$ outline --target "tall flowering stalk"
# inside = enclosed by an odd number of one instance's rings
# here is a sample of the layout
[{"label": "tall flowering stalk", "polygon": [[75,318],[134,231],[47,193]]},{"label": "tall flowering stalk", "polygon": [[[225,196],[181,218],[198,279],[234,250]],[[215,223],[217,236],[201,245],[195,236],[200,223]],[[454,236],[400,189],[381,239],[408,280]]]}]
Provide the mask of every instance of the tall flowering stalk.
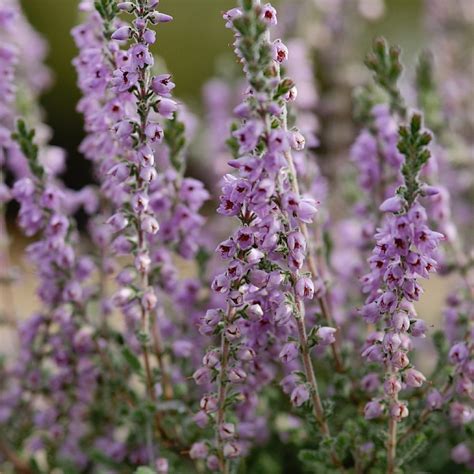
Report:
[{"label": "tall flowering stalk", "polygon": [[[7,232],[6,207],[11,198],[11,190],[7,184],[7,174],[12,173],[15,177],[20,177],[29,172],[27,162],[18,145],[11,137],[17,118],[21,115],[26,116],[40,131],[42,144],[49,135],[48,129],[40,123],[41,113],[38,102],[38,98],[50,84],[50,72],[43,64],[47,50],[44,40],[31,26],[24,15],[20,5],[16,0],[5,0],[0,6],[0,75],[2,79],[0,86],[0,275],[0,292],[5,301],[9,302],[8,307],[2,307],[3,313],[0,317],[10,324],[14,323],[15,316],[15,307],[12,290],[12,285],[17,275],[12,265],[10,253],[10,237]],[[43,149],[43,160],[48,157]],[[62,167],[60,155],[58,166]]]},{"label": "tall flowering stalk", "polygon": [[398,398],[403,387],[420,387],[426,380],[424,375],[413,367],[407,355],[411,347],[410,336],[415,337],[425,336],[425,323],[417,318],[413,303],[419,299],[422,289],[418,282],[418,278],[425,278],[436,269],[436,249],[443,236],[428,227],[426,211],[418,201],[423,192],[418,177],[421,170],[431,156],[427,146],[431,140],[431,134],[421,129],[421,116],[414,113],[408,126],[401,126],[398,148],[405,158],[402,168],[404,183],[397,191],[396,195],[384,201],[380,209],[388,214],[382,227],[376,235],[376,246],[369,260],[372,271],[364,278],[364,289],[369,295],[363,313],[366,319],[373,323],[381,321],[383,331],[371,337],[362,355],[369,360],[382,364],[385,371],[384,392],[381,399],[373,400],[366,405],[365,414],[368,419],[377,418],[386,410],[389,420],[387,447],[387,473],[395,473],[396,465],[397,426],[408,414],[408,406]]},{"label": "tall flowering stalk", "polygon": [[473,363],[474,349],[472,345],[472,329],[474,322],[474,307],[472,291],[472,264],[462,234],[453,217],[451,197],[448,188],[455,174],[454,165],[449,156],[453,151],[452,131],[442,123],[442,112],[435,79],[433,58],[431,54],[425,52],[420,57],[417,70],[417,91],[419,104],[426,112],[430,125],[438,130],[439,140],[432,149],[437,156],[437,166],[426,176],[432,186],[428,200],[428,218],[446,237],[445,251],[441,258],[441,276],[456,275],[459,281],[455,289],[448,295],[443,313],[444,319],[444,331],[439,331],[433,335],[439,359],[430,377],[431,381],[436,388],[431,388],[421,401],[423,408],[409,428],[405,431],[400,439],[401,443],[411,441],[412,437],[424,427],[426,432],[432,420],[444,412],[456,432],[453,441],[452,459],[459,464],[472,465],[473,457],[466,439],[469,424],[473,416],[473,412],[468,406],[473,394],[472,390],[473,376],[471,368]]},{"label": "tall flowering stalk", "polygon": [[[152,76],[153,57],[148,47],[155,42],[155,32],[148,26],[172,20],[170,16],[160,13],[155,8],[158,2],[123,2],[118,5],[120,9],[134,16],[134,22],[120,25],[110,36],[110,41],[127,44],[127,49],[113,48],[112,62],[114,69],[109,86],[122,104],[117,106],[119,112],[113,125],[118,146],[120,161],[109,171],[111,180],[121,183],[121,189],[124,194],[120,210],[110,217],[109,222],[113,230],[120,233],[115,240],[115,250],[133,255],[135,271],[130,271],[120,280],[123,286],[115,296],[115,301],[131,316],[135,310],[140,314],[140,330],[138,334],[144,361],[147,394],[151,400],[156,400],[155,390],[148,345],[153,311],[157,304],[156,294],[150,282],[150,271],[151,263],[150,238],[159,231],[159,224],[149,204],[149,185],[157,176],[152,144],[162,142],[164,130],[157,120],[159,116],[170,118],[176,109],[176,103],[168,98],[172,85],[165,77]],[[156,414],[156,420],[159,426],[159,418]],[[103,14],[107,13],[104,5]]]},{"label": "tall flowering stalk", "polygon": [[[38,146],[33,142],[34,132],[29,130],[21,120],[14,136],[28,162],[31,174],[17,181],[12,190],[13,197],[20,203],[19,224],[27,236],[32,236],[39,233],[39,240],[28,246],[27,253],[38,272],[39,280],[38,294],[42,304],[41,310],[23,323],[20,330],[22,345],[20,356],[11,373],[14,383],[7,389],[20,396],[10,398],[9,416],[12,409],[31,405],[33,419],[37,432],[28,441],[32,453],[46,446],[52,450],[52,465],[59,464],[61,459],[69,458],[74,465],[81,466],[86,462],[80,445],[88,430],[78,429],[83,424],[95,392],[97,372],[94,367],[93,359],[96,349],[93,337],[93,329],[86,317],[86,303],[93,299],[93,289],[85,282],[96,269],[88,256],[79,256],[75,251],[78,241],[78,235],[73,222],[69,217],[64,193],[40,162]],[[67,427],[62,423],[69,412],[73,422]],[[53,443],[57,437],[62,437],[62,443]],[[25,422],[21,419],[13,421],[20,424]]]},{"label": "tall flowering stalk", "polygon": [[[244,102],[235,108],[235,113],[241,120],[229,142],[236,158],[229,163],[239,175],[226,175],[218,211],[222,215],[238,217],[240,225],[231,237],[218,246],[218,252],[230,262],[226,271],[214,278],[213,290],[224,295],[227,302],[226,310],[210,310],[203,321],[204,331],[219,333],[222,342],[219,351],[213,350],[205,356],[202,376],[217,381],[217,393],[206,395],[201,401],[201,408],[209,415],[214,414],[217,435],[215,451],[208,460],[212,465],[215,461],[222,472],[229,472],[229,460],[242,454],[242,446],[233,439],[239,428],[228,422],[230,400],[238,398],[238,385],[257,376],[258,360],[265,347],[254,338],[270,329],[283,344],[279,357],[287,365],[301,355],[305,379],[295,384],[291,396],[293,402],[297,407],[310,400],[314,416],[324,436],[330,435],[310,354],[311,345],[306,331],[305,316],[305,300],[311,300],[316,290],[319,298],[323,292],[322,283],[317,279],[316,268],[310,267],[313,274],[304,272],[307,242],[306,224],[311,222],[317,210],[315,200],[300,194],[291,149],[300,150],[304,147],[304,137],[296,130],[287,130],[287,104],[297,92],[291,79],[280,77],[280,66],[288,58],[288,50],[281,40],[270,41],[270,26],[277,23],[276,10],[269,4],[261,5],[259,1],[242,1],[240,7],[227,12],[224,17],[235,35],[235,51],[243,67],[249,85]],[[335,329],[323,327],[312,331],[313,343],[333,344]],[[287,339],[295,331],[298,343]],[[200,451],[201,458],[208,455],[207,448]],[[340,463],[333,452],[333,463]]]}]

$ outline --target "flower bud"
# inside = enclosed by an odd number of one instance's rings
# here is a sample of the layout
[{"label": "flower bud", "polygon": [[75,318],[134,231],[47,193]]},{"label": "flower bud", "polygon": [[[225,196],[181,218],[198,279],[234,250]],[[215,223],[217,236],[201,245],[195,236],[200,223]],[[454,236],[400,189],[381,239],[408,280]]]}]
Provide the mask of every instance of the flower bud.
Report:
[{"label": "flower bud", "polygon": [[299,349],[297,344],[293,342],[290,342],[285,344],[279,354],[279,357],[284,364],[287,364],[297,358],[299,354]]},{"label": "flower bud", "polygon": [[156,307],[157,303],[157,297],[155,291],[151,287],[146,290],[141,299],[141,304],[145,311],[150,311],[154,309]]},{"label": "flower bud", "polygon": [[392,418],[399,422],[400,421],[408,416],[409,412],[406,404],[402,402],[397,402],[393,404],[392,404],[389,411],[390,413],[391,418]]},{"label": "flower bud", "polygon": [[383,212],[390,212],[394,213],[399,212],[402,208],[402,202],[400,197],[399,196],[395,196],[387,199],[380,205],[379,210]]},{"label": "flower bud", "polygon": [[301,385],[296,386],[291,393],[290,398],[291,401],[294,406],[299,407],[309,399],[310,393],[308,387],[304,384],[299,384]]},{"label": "flower bud", "polygon": [[125,2],[119,2],[117,6],[119,10],[123,11],[130,12],[133,10],[134,6],[133,2],[127,1]]},{"label": "flower bud", "polygon": [[235,425],[232,423],[221,423],[223,424],[219,426],[219,433],[221,438],[224,439],[230,439],[234,437],[235,433]]},{"label": "flower bud", "polygon": [[239,368],[233,368],[229,370],[228,375],[229,381],[233,383],[242,383],[246,380],[247,375],[244,370],[243,370]]},{"label": "flower bud", "polygon": [[189,455],[191,459],[202,459],[206,458],[209,450],[207,444],[204,442],[195,442],[191,447],[190,452],[189,450]]},{"label": "flower bud", "polygon": [[441,408],[443,404],[443,398],[439,391],[435,389],[433,389],[428,393],[426,401],[427,405],[427,407],[431,410],[436,410]]},{"label": "flower bud", "polygon": [[383,412],[383,406],[378,401],[374,400],[369,402],[365,405],[364,411],[364,415],[365,419],[369,420],[377,418],[381,416]]},{"label": "flower bud", "polygon": [[426,380],[425,376],[420,372],[415,369],[411,368],[404,372],[404,380],[408,387],[417,388],[421,387]]},{"label": "flower bud", "polygon": [[132,31],[130,27],[128,26],[123,26],[119,28],[112,34],[111,38],[114,40],[118,40],[121,41],[129,39],[131,35]]},{"label": "flower bud", "polygon": [[301,277],[297,282],[295,288],[296,293],[300,298],[307,299],[312,299],[314,294],[314,285],[312,281],[309,277]]},{"label": "flower bud", "polygon": [[224,445],[223,452],[225,458],[232,459],[239,457],[241,453],[241,448],[239,444],[235,442],[229,442]]},{"label": "flower bud", "polygon": [[200,408],[203,410],[207,413],[211,413],[217,411],[218,407],[218,403],[216,397],[215,397],[211,395],[206,395],[201,398],[200,404]]},{"label": "flower bud", "polygon": [[146,233],[151,235],[155,235],[159,230],[159,225],[157,221],[154,217],[150,216],[146,216],[142,219],[141,223],[141,227],[142,231]]},{"label": "flower bud", "polygon": [[201,367],[194,372],[193,377],[194,380],[197,385],[205,385],[211,382],[211,374],[208,368],[204,367]]},{"label": "flower bud", "polygon": [[169,463],[167,459],[165,458],[158,458],[155,463],[157,474],[168,474],[169,470]]},{"label": "flower bud", "polygon": [[323,327],[325,326],[321,327],[317,330],[316,335],[319,339],[319,343],[326,345],[332,344],[336,342],[335,333],[338,331],[334,328],[330,327]]}]

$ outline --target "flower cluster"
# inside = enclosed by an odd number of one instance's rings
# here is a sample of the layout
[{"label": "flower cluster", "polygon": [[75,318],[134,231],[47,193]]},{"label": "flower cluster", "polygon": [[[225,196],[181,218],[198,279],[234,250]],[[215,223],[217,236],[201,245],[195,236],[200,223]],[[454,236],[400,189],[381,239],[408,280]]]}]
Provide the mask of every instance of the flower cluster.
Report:
[{"label": "flower cluster", "polygon": [[[19,224],[26,235],[40,234],[40,239],[27,247],[27,255],[37,271],[39,287],[37,291],[43,306],[40,313],[36,313],[20,326],[21,350],[20,357],[12,372],[15,382],[5,396],[14,407],[31,407],[36,432],[28,441],[33,452],[61,439],[56,445],[60,457],[83,467],[88,463],[80,445],[88,432],[84,420],[94,398],[98,372],[92,358],[97,351],[93,328],[87,319],[86,304],[94,298],[94,289],[86,283],[95,270],[94,262],[86,255],[76,255],[78,235],[68,215],[64,194],[39,162],[38,148],[33,142],[34,132],[28,130],[23,122],[18,123],[18,132],[14,135],[29,163],[31,176],[17,180],[12,191],[13,197],[20,203]],[[72,422],[67,427],[62,423],[67,416]],[[8,418],[13,414],[8,410],[2,414]]]},{"label": "flower cluster", "polygon": [[426,333],[426,323],[418,318],[413,303],[419,299],[423,289],[417,281],[421,278],[428,278],[430,273],[436,270],[436,252],[443,235],[430,229],[427,225],[426,211],[418,201],[420,190],[418,174],[431,155],[426,147],[431,140],[431,134],[421,131],[421,115],[413,114],[409,126],[400,128],[399,150],[406,158],[401,170],[405,184],[398,190],[396,195],[384,201],[380,207],[387,215],[382,227],[376,235],[376,245],[369,260],[371,272],[363,278],[363,291],[369,294],[366,303],[361,312],[367,322],[373,324],[381,324],[382,331],[370,334],[362,354],[368,361],[381,364],[384,368],[383,396],[368,403],[365,408],[365,415],[367,419],[378,418],[385,410],[389,418],[389,438],[388,465],[393,467],[395,461],[396,425],[409,415],[407,404],[399,399],[399,392],[404,388],[420,388],[426,380],[425,376],[413,367],[407,355],[412,347],[411,337],[424,337]]},{"label": "flower cluster", "polygon": [[[452,177],[459,178],[451,157],[455,145],[462,142],[459,124],[445,128],[430,55],[420,56],[414,90],[421,112],[411,112],[398,84],[402,71],[399,49],[377,38],[366,60],[374,82],[356,90],[353,122],[345,116],[333,121],[339,128],[335,145],[327,118],[340,115],[349,86],[362,81],[340,45],[328,44],[353,32],[354,8],[370,22],[380,15],[384,3],[360,1],[346,9],[337,2],[317,1],[311,6],[287,4],[279,14],[269,2],[242,0],[223,15],[243,79],[230,68],[205,88],[208,131],[199,126],[199,118],[175,98],[175,81],[152,52],[157,39],[154,26],[173,20],[158,9],[159,0],[83,0],[78,4],[83,22],[71,31],[79,51],[74,63],[82,96],[76,109],[83,115],[85,136],[79,150],[92,164],[94,183],[72,192],[57,175],[64,169],[63,152],[48,145],[49,132],[42,123],[36,99],[49,82],[43,63],[45,49],[22,15],[17,0],[4,0],[0,7],[0,163],[1,170],[0,283],[4,283],[6,225],[3,216],[10,200],[16,200],[18,227],[27,238],[26,257],[37,279],[37,312],[19,324],[19,352],[0,359],[0,471],[30,474],[44,472],[139,474],[183,472],[356,472],[447,471],[473,468],[473,354],[472,255],[467,251],[463,226],[456,222],[461,195],[449,193]],[[437,318],[426,318],[421,296],[431,283],[421,284],[436,271],[435,284],[448,288],[443,330],[436,330]],[[301,34],[315,10],[319,15],[316,37]],[[350,149],[345,135],[354,125],[361,128]],[[203,205],[215,198],[216,214],[203,217]],[[202,157],[199,170],[186,166],[190,156]],[[206,190],[215,189],[222,171],[219,197]],[[422,128],[423,119],[436,136]],[[206,176],[205,186],[193,172]]]},{"label": "flower cluster", "polygon": [[[228,262],[226,271],[216,276],[212,285],[212,290],[225,296],[227,308],[209,310],[201,322],[200,331],[205,334],[220,334],[222,347],[208,351],[203,360],[204,366],[194,374],[197,383],[204,384],[217,380],[218,392],[208,393],[202,398],[200,420],[210,416],[215,418],[218,444],[214,447],[199,443],[195,457],[207,457],[209,466],[219,466],[226,469],[227,461],[241,455],[246,446],[247,432],[259,436],[259,418],[255,418],[256,398],[255,391],[273,378],[272,362],[277,354],[288,370],[294,369],[301,350],[306,374],[303,381],[291,376],[284,385],[290,387],[292,404],[300,406],[312,397],[317,421],[325,425],[324,417],[310,360],[304,317],[306,300],[311,300],[315,292],[324,293],[323,284],[304,271],[307,248],[303,227],[311,222],[318,208],[314,199],[300,194],[291,150],[299,151],[305,146],[304,138],[297,129],[287,130],[287,103],[296,98],[296,88],[290,79],[280,77],[280,67],[287,59],[289,52],[281,40],[271,41],[268,36],[269,28],[277,23],[276,10],[269,4],[261,6],[256,2],[244,2],[242,6],[225,13],[226,26],[235,30],[235,51],[241,62],[249,84],[245,100],[233,110],[241,122],[235,126],[230,144],[235,158],[228,163],[237,171],[237,175],[226,175],[217,213],[238,218],[240,224],[231,237],[220,243],[216,251]],[[326,345],[334,343],[334,328],[320,327],[314,334],[315,343]],[[228,422],[227,399],[237,398],[236,413],[241,421],[237,424]],[[299,342],[288,342],[294,334]]]}]

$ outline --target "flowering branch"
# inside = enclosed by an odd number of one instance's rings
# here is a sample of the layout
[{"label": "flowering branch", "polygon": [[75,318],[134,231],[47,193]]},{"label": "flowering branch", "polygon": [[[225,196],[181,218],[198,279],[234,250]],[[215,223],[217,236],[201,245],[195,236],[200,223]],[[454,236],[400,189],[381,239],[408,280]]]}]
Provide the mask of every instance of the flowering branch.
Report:
[{"label": "flowering branch", "polygon": [[376,323],[383,318],[384,326],[384,334],[376,337],[375,341],[366,347],[363,354],[369,361],[382,363],[385,368],[384,401],[375,400],[368,403],[365,409],[366,419],[376,418],[381,415],[385,404],[388,410],[389,422],[387,445],[387,473],[394,474],[396,467],[397,424],[408,415],[408,408],[398,397],[403,382],[409,387],[419,387],[425,382],[425,377],[411,365],[407,355],[410,346],[409,334],[415,337],[424,336],[425,326],[422,320],[416,319],[416,315],[412,302],[418,300],[422,290],[417,281],[418,277],[425,278],[436,269],[435,252],[442,235],[430,230],[426,224],[427,218],[425,210],[417,201],[421,191],[419,173],[430,157],[430,153],[427,147],[431,140],[431,134],[421,130],[421,115],[413,114],[409,125],[400,127],[398,149],[406,157],[402,169],[404,183],[398,190],[395,196],[386,200],[381,206],[381,211],[388,213],[382,229],[376,234],[377,244],[369,260],[372,270],[365,278],[365,290],[370,294],[362,313],[369,322]]}]

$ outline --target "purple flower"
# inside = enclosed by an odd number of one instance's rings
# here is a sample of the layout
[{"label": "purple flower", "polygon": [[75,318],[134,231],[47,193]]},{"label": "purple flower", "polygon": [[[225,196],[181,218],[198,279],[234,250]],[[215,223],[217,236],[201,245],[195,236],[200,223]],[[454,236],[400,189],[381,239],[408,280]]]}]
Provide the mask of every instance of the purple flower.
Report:
[{"label": "purple flower", "polygon": [[397,421],[400,421],[408,416],[409,412],[406,404],[402,402],[395,402],[390,406],[389,411],[390,417],[391,417]]},{"label": "purple flower", "polygon": [[111,39],[112,37],[112,39],[121,41],[129,39],[131,35],[132,31],[130,27],[128,26],[123,26],[119,28],[112,34]]},{"label": "purple flower", "polygon": [[189,455],[191,459],[202,459],[206,458],[209,450],[207,444],[203,442],[195,442],[191,447],[189,454]]},{"label": "purple flower", "polygon": [[321,327],[317,330],[316,334],[319,339],[320,344],[329,345],[334,343],[336,339],[334,334],[338,331],[334,328],[328,327]]},{"label": "purple flower", "polygon": [[299,349],[296,343],[291,342],[286,344],[285,344],[280,352],[279,356],[283,363],[287,364],[294,360],[298,357],[299,353]]},{"label": "purple flower", "polygon": [[450,361],[454,364],[460,364],[465,361],[468,357],[469,356],[469,352],[467,347],[465,343],[458,343],[454,345],[453,345],[449,352],[449,357]]},{"label": "purple flower", "polygon": [[282,63],[288,60],[288,50],[287,48],[280,39],[278,39],[273,42],[272,47],[272,56],[275,62]]},{"label": "purple flower", "polygon": [[382,203],[379,208],[381,212],[390,212],[394,213],[399,212],[402,208],[403,203],[399,196],[394,196],[390,198],[389,198]]},{"label": "purple flower", "polygon": [[269,25],[276,25],[277,23],[277,13],[274,7],[269,3],[266,3],[262,8],[261,13],[261,17],[263,21]]},{"label": "purple flower", "polygon": [[246,153],[252,151],[256,146],[259,140],[263,127],[261,123],[253,120],[249,120],[242,128],[232,133],[237,140],[239,145],[239,153]]},{"label": "purple flower", "polygon": [[460,443],[453,448],[451,452],[451,457],[455,463],[460,464],[466,464],[470,461],[472,456],[470,451],[468,447],[465,443]]},{"label": "purple flower", "polygon": [[309,399],[310,393],[308,387],[305,385],[301,384],[301,385],[296,386],[291,393],[291,394],[290,398],[293,405],[299,407]]},{"label": "purple flower", "polygon": [[300,297],[306,299],[312,299],[314,294],[314,286],[313,282],[310,278],[306,277],[301,277],[297,282],[295,288],[296,294]]},{"label": "purple flower", "polygon": [[364,410],[364,414],[365,418],[369,420],[373,419],[378,418],[382,415],[383,411],[383,406],[378,401],[375,400],[368,402],[365,406]]},{"label": "purple flower", "polygon": [[168,97],[173,89],[175,88],[175,84],[171,80],[171,75],[167,74],[162,74],[153,78],[152,81],[151,86],[154,93],[163,97]]},{"label": "purple flower", "polygon": [[430,410],[436,410],[441,408],[443,404],[443,398],[439,391],[435,389],[433,389],[428,393],[426,401],[427,405],[428,406]]},{"label": "purple flower", "polygon": [[404,380],[407,385],[407,386],[417,388],[421,387],[426,380],[425,376],[420,372],[415,369],[412,368],[407,370],[404,373]]}]

